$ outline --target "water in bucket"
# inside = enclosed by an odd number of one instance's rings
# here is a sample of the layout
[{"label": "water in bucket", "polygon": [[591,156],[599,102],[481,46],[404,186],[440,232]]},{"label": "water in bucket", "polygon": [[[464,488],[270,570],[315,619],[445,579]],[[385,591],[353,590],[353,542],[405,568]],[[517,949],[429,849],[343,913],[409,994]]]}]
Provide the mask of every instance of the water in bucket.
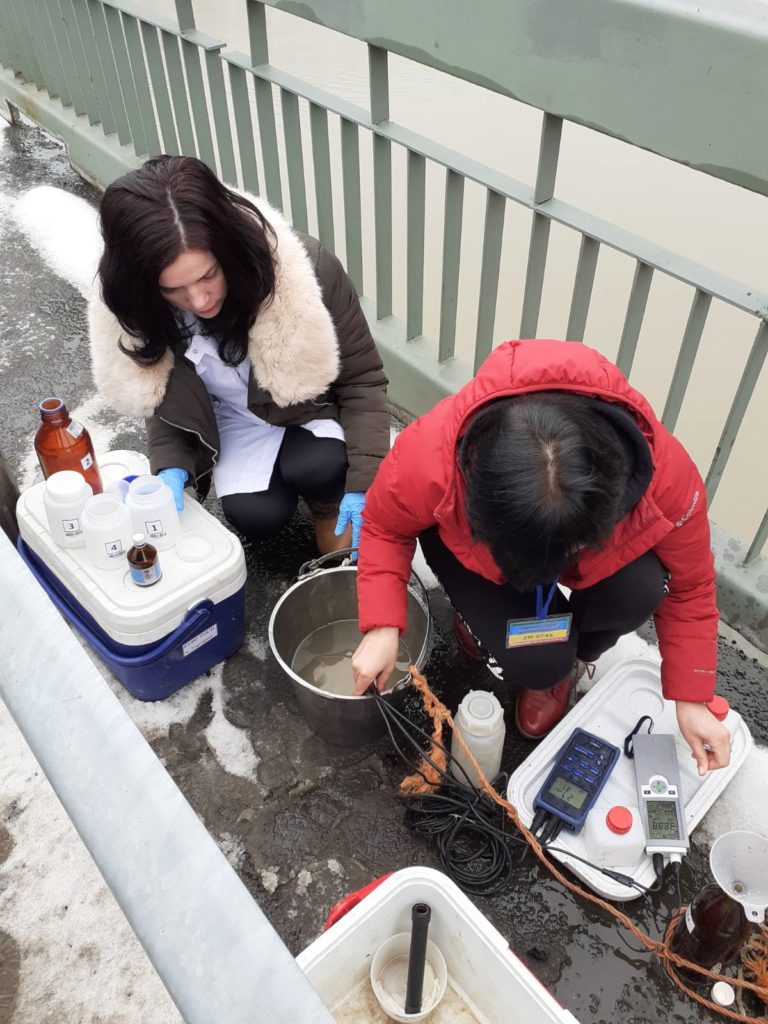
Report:
[{"label": "water in bucket", "polygon": [[[357,619],[342,619],[319,627],[302,640],[295,652],[291,666],[292,670],[308,683],[329,693],[350,697],[353,693],[352,656],[361,639]],[[399,643],[396,666],[387,684],[387,689],[406,675],[412,659],[410,652],[401,638]]]}]

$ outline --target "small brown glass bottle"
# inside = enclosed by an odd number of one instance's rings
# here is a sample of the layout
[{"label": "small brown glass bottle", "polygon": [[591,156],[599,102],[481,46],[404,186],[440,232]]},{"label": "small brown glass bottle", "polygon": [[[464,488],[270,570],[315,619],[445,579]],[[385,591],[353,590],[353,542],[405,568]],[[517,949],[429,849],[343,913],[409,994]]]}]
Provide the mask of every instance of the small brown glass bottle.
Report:
[{"label": "small brown glass bottle", "polygon": [[[720,886],[713,882],[701,888],[683,916],[679,918],[670,942],[671,951],[688,960],[710,969],[718,965],[726,965],[734,958],[751,933],[752,925],[747,919],[741,904],[726,894]],[[711,985],[710,981],[705,976],[679,969],[681,976],[693,985]]]},{"label": "small brown glass bottle", "polygon": [[133,582],[139,586],[144,587],[155,585],[162,577],[162,572],[156,548],[147,542],[144,534],[138,533],[132,536],[133,545],[127,553],[130,575]]},{"label": "small brown glass bottle", "polygon": [[62,399],[50,396],[39,403],[42,422],[35,436],[35,449],[45,479],[57,471],[67,470],[75,471],[82,475],[91,487],[93,494],[101,494],[103,487],[90,436],[87,430],[81,423],[72,420]]}]

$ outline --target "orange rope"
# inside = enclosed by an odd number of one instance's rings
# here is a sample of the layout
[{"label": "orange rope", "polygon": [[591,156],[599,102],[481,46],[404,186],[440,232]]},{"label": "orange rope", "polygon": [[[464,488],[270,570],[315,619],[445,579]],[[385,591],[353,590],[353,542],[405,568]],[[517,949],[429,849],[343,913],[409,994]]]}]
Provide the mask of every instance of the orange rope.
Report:
[{"label": "orange rope", "polygon": [[[660,959],[671,979],[688,996],[707,1008],[732,1020],[753,1024],[768,1024],[768,1016],[750,1017],[714,1003],[689,988],[680,977],[674,968],[686,968],[715,981],[722,980],[731,985],[754,992],[764,1003],[768,1004],[768,986],[765,982],[768,971],[768,942],[762,947],[752,946],[746,966],[754,975],[756,982],[722,975],[685,960],[670,950],[669,943],[684,909],[680,909],[670,922],[663,941],[653,939],[634,924],[627,915],[605,900],[569,880],[547,855],[538,840],[523,823],[515,806],[509,802],[492,787],[458,729],[450,712],[432,692],[425,678],[412,664],[409,669],[414,685],[421,695],[426,709],[433,721],[433,743],[429,756],[443,767],[446,755],[434,744],[441,738],[443,723],[448,723],[463,753],[478,775],[479,786],[487,797],[505,810],[507,816],[526,840],[543,866],[568,890],[606,911],[628,930],[646,949]],[[425,760],[422,766],[427,778],[434,781],[427,784],[418,775],[410,776],[401,784],[401,790],[410,793],[425,793],[438,788],[439,776]],[[755,960],[762,963],[759,968],[754,967]]]}]

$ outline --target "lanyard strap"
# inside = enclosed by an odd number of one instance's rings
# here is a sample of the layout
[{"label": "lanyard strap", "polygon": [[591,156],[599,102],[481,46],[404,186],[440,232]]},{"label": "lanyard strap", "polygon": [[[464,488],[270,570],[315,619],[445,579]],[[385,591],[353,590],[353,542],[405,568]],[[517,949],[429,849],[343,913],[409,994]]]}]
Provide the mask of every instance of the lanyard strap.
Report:
[{"label": "lanyard strap", "polygon": [[542,618],[548,615],[549,610],[557,585],[557,579],[550,586],[546,600],[543,597],[543,588],[540,584],[536,586],[536,618]]}]

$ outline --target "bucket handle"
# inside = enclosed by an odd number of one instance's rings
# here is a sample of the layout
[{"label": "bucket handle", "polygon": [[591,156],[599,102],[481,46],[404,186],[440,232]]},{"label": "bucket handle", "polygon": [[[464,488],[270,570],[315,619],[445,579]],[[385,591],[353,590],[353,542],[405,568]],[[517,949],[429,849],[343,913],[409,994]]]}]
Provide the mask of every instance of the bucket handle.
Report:
[{"label": "bucket handle", "polygon": [[351,547],[330,552],[308,561],[302,564],[294,581],[296,582],[319,572],[327,562],[343,556],[339,566],[346,566],[352,564],[352,554],[356,552],[357,548]]}]

